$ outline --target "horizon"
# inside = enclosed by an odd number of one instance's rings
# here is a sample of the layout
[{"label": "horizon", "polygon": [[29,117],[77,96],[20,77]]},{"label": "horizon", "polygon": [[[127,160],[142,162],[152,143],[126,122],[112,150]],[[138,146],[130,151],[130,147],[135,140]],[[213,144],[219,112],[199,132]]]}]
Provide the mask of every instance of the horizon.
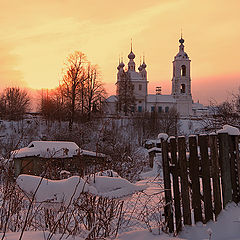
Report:
[{"label": "horizon", "polygon": [[109,96],[115,93],[115,85],[119,55],[123,57],[125,65],[128,61],[127,56],[130,51],[131,37],[133,41],[133,51],[136,55],[135,62],[138,68],[140,57],[144,54],[147,67],[149,86],[149,93],[155,93],[155,86],[162,86],[162,94],[171,94],[172,62],[177,52],[182,28],[185,48],[191,61],[192,96],[195,102],[199,101],[203,104],[208,105],[210,100],[214,100],[219,103],[224,101],[237,91],[240,85],[240,75],[238,50],[238,44],[240,40],[240,32],[235,30],[240,28],[240,18],[238,11],[239,2],[235,0],[221,3],[215,0],[210,3],[205,0],[200,3],[187,0],[165,0],[160,2],[156,0],[144,1],[140,2],[136,0],[130,2],[123,0],[120,5],[107,0],[99,2],[92,0],[85,2],[78,2],[71,0],[67,3],[55,0],[50,1],[33,2],[29,0],[7,2],[0,0],[2,11],[2,20],[0,24],[2,30],[0,34],[0,55],[1,63],[0,68],[1,88],[8,86],[17,86],[30,89],[56,88],[62,76],[62,69],[67,56],[76,50],[85,53],[89,61],[99,66],[102,74],[102,80]]}]

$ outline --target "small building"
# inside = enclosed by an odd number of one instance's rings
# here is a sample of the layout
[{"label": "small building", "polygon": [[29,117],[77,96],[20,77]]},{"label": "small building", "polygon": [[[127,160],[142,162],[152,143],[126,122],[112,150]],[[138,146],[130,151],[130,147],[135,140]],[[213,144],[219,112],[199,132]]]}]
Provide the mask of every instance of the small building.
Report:
[{"label": "small building", "polygon": [[81,149],[79,147],[76,143],[72,142],[58,141],[32,141],[28,146],[15,151],[11,152],[11,158],[14,162],[14,168],[15,176],[22,174],[39,175],[37,176],[43,175],[52,179],[59,178],[61,170],[69,171],[72,174],[83,176],[83,175],[95,172],[96,170],[100,170],[105,169],[107,159],[105,154],[99,153],[94,152]]}]

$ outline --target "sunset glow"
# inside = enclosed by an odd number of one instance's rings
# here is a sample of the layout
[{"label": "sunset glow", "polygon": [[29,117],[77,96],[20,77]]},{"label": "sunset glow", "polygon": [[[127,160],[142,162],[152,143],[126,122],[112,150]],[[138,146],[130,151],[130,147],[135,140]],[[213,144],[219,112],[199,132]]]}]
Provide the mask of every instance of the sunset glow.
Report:
[{"label": "sunset glow", "polygon": [[146,1],[138,0],[126,1],[128,0],[117,1],[105,0],[101,1],[93,0],[84,1],[44,0],[39,1],[25,0],[16,0],[10,1],[0,0],[1,13],[0,30],[0,70],[1,88],[6,86],[14,85],[38,89],[43,88],[53,88],[57,86],[62,76],[63,63],[68,55],[76,50],[84,52],[92,63],[99,65],[102,75],[102,79],[109,94],[115,93],[115,82],[119,55],[123,57],[125,64],[130,50],[130,39],[133,38],[133,50],[136,56],[136,64],[139,65],[140,57],[145,54],[147,67],[150,92],[155,92],[155,86],[162,86],[163,93],[170,94],[172,71],[172,61],[178,50],[178,41],[182,28],[185,41],[185,49],[191,60],[192,91],[194,100],[208,105],[210,99],[222,101],[240,86],[239,44],[240,40],[240,2],[236,0],[223,1],[215,0],[210,1],[174,0],[150,0]]}]

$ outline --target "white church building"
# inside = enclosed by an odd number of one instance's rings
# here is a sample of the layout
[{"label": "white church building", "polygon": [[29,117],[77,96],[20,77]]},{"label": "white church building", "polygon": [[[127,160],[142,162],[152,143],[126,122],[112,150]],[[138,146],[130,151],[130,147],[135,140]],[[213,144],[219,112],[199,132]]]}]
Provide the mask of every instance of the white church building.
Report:
[{"label": "white church building", "polygon": [[[201,104],[197,103],[193,103],[191,88],[190,65],[191,61],[188,56],[184,49],[184,40],[182,37],[179,41],[179,51],[174,58],[173,66],[172,91],[170,95],[162,95],[160,91],[155,94],[148,94],[148,84],[147,73],[146,68],[147,66],[143,58],[143,63],[138,67],[138,71],[136,71],[136,65],[134,61],[135,57],[131,46],[131,51],[128,56],[129,60],[127,69],[124,69],[125,66],[122,60],[117,68],[118,69],[116,86],[117,90],[121,81],[121,76],[124,71],[128,73],[130,77],[131,82],[133,86],[133,93],[137,102],[135,102],[136,106],[135,111],[140,112],[168,112],[171,107],[176,108],[180,116],[199,116],[207,113],[208,109]],[[116,108],[117,96],[113,95],[106,99],[107,106],[106,113],[109,114],[116,114]]]}]

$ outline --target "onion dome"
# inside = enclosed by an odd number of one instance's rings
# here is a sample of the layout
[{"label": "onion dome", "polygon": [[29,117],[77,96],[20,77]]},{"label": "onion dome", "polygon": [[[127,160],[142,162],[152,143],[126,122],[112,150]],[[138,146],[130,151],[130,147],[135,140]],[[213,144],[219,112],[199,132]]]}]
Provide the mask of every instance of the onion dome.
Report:
[{"label": "onion dome", "polygon": [[122,61],[119,65],[120,68],[123,68],[125,65]]},{"label": "onion dome", "polygon": [[142,71],[142,67],[141,64],[138,68],[139,71]]},{"label": "onion dome", "polygon": [[147,66],[144,61],[142,65],[141,65],[144,70]]},{"label": "onion dome", "polygon": [[135,54],[131,51],[129,55],[128,54],[128,58],[133,60],[135,58]]},{"label": "onion dome", "polygon": [[119,70],[120,70],[120,65],[116,68]]},{"label": "onion dome", "polygon": [[184,40],[181,36],[181,39],[179,39],[179,43],[183,44],[184,42]]}]

